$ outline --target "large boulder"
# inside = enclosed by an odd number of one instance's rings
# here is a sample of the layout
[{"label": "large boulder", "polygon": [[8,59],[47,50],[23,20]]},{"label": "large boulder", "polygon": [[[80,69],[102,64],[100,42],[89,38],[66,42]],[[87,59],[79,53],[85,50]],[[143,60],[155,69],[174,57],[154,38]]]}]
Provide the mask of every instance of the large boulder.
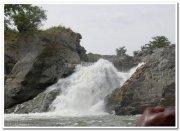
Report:
[{"label": "large boulder", "polygon": [[109,112],[115,111],[116,115],[128,115],[141,114],[146,107],[153,106],[162,105],[166,107],[167,106],[175,106],[175,45],[172,45],[167,47],[159,49],[154,50],[153,52],[141,58],[142,60],[146,62],[146,63],[136,70],[136,72],[123,84],[121,88],[116,89],[112,94],[106,97],[106,108],[108,112]]},{"label": "large boulder", "polygon": [[[35,97],[40,93],[44,91],[47,87],[57,82],[58,79],[70,75],[74,70],[74,65],[80,63],[80,58],[77,50],[80,46],[79,43],[81,38],[78,33],[75,33],[70,30],[59,28],[57,32],[49,31],[45,32],[37,33],[33,35],[23,36],[19,37],[19,40],[15,41],[18,46],[17,53],[19,57],[18,58],[16,63],[13,67],[9,74],[7,74],[5,84],[5,109],[9,108],[17,104],[19,104]],[[7,52],[10,52],[11,48]],[[6,49],[4,53],[6,54]],[[5,42],[6,45],[6,39]]]},{"label": "large boulder", "polygon": [[[51,90],[46,90],[40,93],[35,97],[34,98],[20,104],[18,104],[12,107],[5,110],[6,113],[17,113],[19,114],[24,113],[22,114],[27,113],[36,113],[45,112],[49,111],[50,107],[51,104],[56,97],[58,95],[62,92],[61,91],[60,89],[53,89]],[[56,87],[56,84],[55,85]]]}]

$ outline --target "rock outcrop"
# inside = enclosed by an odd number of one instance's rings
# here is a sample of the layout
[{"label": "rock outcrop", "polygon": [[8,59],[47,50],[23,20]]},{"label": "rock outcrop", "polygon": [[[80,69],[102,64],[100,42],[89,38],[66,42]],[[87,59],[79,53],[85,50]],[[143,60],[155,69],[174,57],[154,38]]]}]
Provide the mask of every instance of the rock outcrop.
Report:
[{"label": "rock outcrop", "polygon": [[[8,42],[10,41],[5,39],[5,47],[7,47],[5,51],[5,68],[6,72],[5,91],[5,109],[9,108],[15,105],[26,101],[32,99],[42,92],[49,86],[57,82],[58,79],[70,75],[74,70],[74,66],[67,66],[67,64],[77,64],[81,62],[80,57],[83,57],[85,50],[79,43],[81,38],[80,34],[74,32],[69,29],[66,29],[62,27],[58,27],[53,29],[52,29],[31,35],[23,35],[18,38],[14,41]],[[15,50],[12,45],[16,45]]]},{"label": "rock outcrop", "polygon": [[126,55],[121,56],[113,55],[102,55],[89,53],[88,55],[87,53],[87,57],[86,61],[91,62],[95,62],[102,58],[103,59],[105,59],[113,63],[116,68],[120,71],[125,72],[134,67],[138,65],[138,61],[133,58],[133,57]]},{"label": "rock outcrop", "polygon": [[51,89],[51,85],[50,87],[48,89],[40,93],[38,95],[32,99],[27,101],[20,104],[18,104],[12,107],[5,110],[6,113],[13,113],[11,112],[21,114],[21,113],[25,114],[23,113],[36,113],[45,112],[49,111],[50,107],[51,104],[56,97],[58,95],[62,92],[61,91],[60,89],[56,89],[48,90],[49,89]]},{"label": "rock outcrop", "polygon": [[161,105],[166,106],[175,106],[175,45],[171,45],[169,46],[164,48],[158,49],[152,51],[146,55],[141,55],[138,59],[142,61],[147,62],[145,64],[138,69],[136,71],[131,77],[131,78],[126,81],[121,88],[116,89],[111,95],[107,96],[106,101],[106,108],[108,112],[110,112],[114,111],[118,115],[128,115],[141,114],[146,107],[153,106]]}]

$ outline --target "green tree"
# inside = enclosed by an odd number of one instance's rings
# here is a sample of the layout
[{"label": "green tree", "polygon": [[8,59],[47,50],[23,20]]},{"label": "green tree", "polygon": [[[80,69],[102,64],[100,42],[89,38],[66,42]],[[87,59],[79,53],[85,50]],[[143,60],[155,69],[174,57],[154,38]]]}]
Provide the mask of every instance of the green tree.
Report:
[{"label": "green tree", "polygon": [[121,56],[125,55],[127,50],[126,51],[125,46],[121,47],[116,49],[116,54],[117,56]]},{"label": "green tree", "polygon": [[42,23],[42,21],[47,19],[47,17],[44,10],[40,7],[36,6],[32,6],[31,4],[5,4],[4,9],[4,17],[5,31],[15,26],[19,32],[33,31],[39,29]]},{"label": "green tree", "polygon": [[144,46],[141,47],[141,50],[151,49],[160,48],[170,45],[172,43],[168,40],[169,39],[164,36],[157,36],[152,38],[154,40],[150,41],[149,42],[149,43],[144,45]]}]

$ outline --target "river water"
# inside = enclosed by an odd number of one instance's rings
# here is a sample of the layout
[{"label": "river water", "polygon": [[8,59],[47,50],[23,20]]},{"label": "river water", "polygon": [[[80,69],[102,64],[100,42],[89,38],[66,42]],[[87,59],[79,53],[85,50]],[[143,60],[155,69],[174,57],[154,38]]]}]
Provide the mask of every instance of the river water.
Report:
[{"label": "river water", "polygon": [[4,126],[7,127],[124,127],[135,126],[136,120],[139,117],[137,116],[125,116],[107,115],[90,116],[86,116],[76,117],[75,116],[71,117],[64,116],[50,115],[45,114],[41,113],[43,114],[6,114],[5,117]]},{"label": "river water", "polygon": [[120,72],[116,69],[112,63],[106,60],[101,59],[90,66],[81,66],[77,67],[75,71],[72,75],[68,77],[63,79],[59,79],[57,83],[52,86],[48,87],[46,91],[47,93],[55,89],[60,89],[61,91],[60,95],[56,97],[56,98],[49,107],[49,112],[43,113],[18,114],[5,114],[5,127],[39,127],[70,126],[80,126],[110,127],[114,126],[118,127],[127,126],[134,126],[135,124],[136,116],[121,116],[111,115],[105,112],[105,104],[104,100],[107,95],[111,93],[114,89],[118,88],[135,72],[136,68],[142,65],[141,63],[136,67],[127,72]]}]

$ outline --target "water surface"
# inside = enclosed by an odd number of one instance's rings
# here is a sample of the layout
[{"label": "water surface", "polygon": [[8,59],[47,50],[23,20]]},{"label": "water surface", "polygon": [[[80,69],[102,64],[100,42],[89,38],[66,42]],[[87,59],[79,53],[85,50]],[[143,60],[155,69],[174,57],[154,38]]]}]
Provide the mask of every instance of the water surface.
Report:
[{"label": "water surface", "polygon": [[38,115],[32,114],[6,114],[5,117],[5,124],[4,122],[5,127],[120,127],[135,126],[136,118],[137,120],[138,116],[121,116],[111,115],[93,116],[84,116],[78,117],[72,116],[74,117],[48,115],[45,115],[41,114],[42,115],[36,114]]}]

